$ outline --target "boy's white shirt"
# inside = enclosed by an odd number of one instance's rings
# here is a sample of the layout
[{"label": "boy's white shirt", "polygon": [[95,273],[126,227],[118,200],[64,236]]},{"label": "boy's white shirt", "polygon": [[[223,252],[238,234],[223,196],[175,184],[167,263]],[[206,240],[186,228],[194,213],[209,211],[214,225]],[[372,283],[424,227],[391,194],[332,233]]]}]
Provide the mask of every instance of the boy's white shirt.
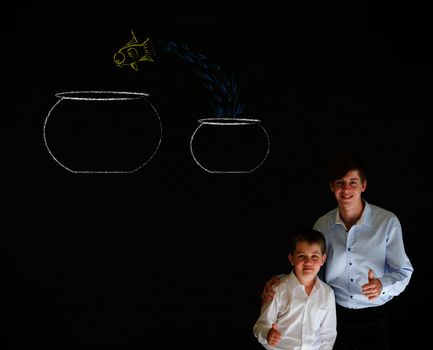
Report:
[{"label": "boy's white shirt", "polygon": [[[336,310],[334,293],[331,287],[326,284],[316,276],[315,284],[309,296],[305,291],[305,287],[301,285],[292,270],[290,274],[282,278],[279,286],[275,287],[275,296],[271,302],[262,305],[260,315],[253,328],[253,331],[258,340],[266,349],[285,350],[293,350],[297,349],[308,350],[318,349],[323,350],[332,349],[336,338]],[[271,347],[267,342],[267,334],[273,323],[277,324],[282,335],[280,343],[276,347]]]}]

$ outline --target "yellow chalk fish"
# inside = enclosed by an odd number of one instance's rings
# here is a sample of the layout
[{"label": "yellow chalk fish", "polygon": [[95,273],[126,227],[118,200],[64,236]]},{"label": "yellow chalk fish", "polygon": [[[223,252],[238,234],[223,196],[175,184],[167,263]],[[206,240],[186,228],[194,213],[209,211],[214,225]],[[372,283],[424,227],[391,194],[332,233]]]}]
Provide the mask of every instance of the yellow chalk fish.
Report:
[{"label": "yellow chalk fish", "polygon": [[136,38],[132,30],[132,39],[118,51],[113,56],[114,61],[118,67],[130,66],[136,71],[138,71],[138,67],[137,62],[144,61],[148,61],[153,62],[152,55],[156,55],[150,42],[150,38],[147,38],[144,42],[140,44]]}]

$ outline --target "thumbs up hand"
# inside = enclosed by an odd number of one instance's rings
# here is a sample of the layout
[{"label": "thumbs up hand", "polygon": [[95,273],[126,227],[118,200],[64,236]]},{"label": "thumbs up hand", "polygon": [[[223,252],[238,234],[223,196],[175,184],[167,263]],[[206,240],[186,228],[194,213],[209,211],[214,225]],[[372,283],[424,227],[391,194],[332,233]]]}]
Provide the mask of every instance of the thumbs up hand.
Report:
[{"label": "thumbs up hand", "polygon": [[272,326],[272,327],[268,332],[267,337],[267,341],[269,345],[274,346],[278,345],[281,339],[281,333],[279,332],[279,328],[277,324],[273,323]]},{"label": "thumbs up hand", "polygon": [[377,298],[380,294],[382,290],[382,284],[379,279],[375,278],[374,271],[371,269],[369,269],[368,274],[368,283],[364,284],[362,287],[362,291],[365,296],[368,297],[369,300],[373,300]]}]

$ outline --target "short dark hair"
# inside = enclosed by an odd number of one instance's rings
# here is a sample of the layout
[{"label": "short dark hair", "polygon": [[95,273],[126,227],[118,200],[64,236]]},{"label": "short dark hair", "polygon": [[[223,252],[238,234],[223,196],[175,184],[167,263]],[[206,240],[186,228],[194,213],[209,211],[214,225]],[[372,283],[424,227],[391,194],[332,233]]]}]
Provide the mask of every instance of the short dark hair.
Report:
[{"label": "short dark hair", "polygon": [[320,232],[314,229],[310,228],[305,228],[296,231],[291,237],[289,245],[289,250],[290,254],[294,254],[296,247],[297,243],[302,242],[306,242],[310,244],[318,244],[321,250],[322,254],[326,254],[326,241],[324,235]]},{"label": "short dark hair", "polygon": [[349,154],[345,154],[339,156],[335,158],[330,167],[329,176],[329,181],[333,182],[342,178],[350,171],[357,170],[360,176],[361,182],[365,181],[367,176],[365,164],[361,158],[355,155]]}]

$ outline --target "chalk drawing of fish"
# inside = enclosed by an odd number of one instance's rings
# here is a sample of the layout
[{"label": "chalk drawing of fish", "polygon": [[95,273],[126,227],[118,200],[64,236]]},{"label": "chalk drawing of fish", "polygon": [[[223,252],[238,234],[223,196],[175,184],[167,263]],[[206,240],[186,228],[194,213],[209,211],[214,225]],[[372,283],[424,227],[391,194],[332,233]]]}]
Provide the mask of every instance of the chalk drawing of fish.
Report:
[{"label": "chalk drawing of fish", "polygon": [[138,71],[138,66],[137,62],[144,61],[148,61],[153,62],[152,56],[156,55],[150,41],[150,38],[147,38],[144,42],[140,44],[135,36],[133,31],[131,31],[132,35],[132,39],[128,43],[122,47],[115,53],[113,57],[114,61],[118,67],[130,66],[136,71]]}]

